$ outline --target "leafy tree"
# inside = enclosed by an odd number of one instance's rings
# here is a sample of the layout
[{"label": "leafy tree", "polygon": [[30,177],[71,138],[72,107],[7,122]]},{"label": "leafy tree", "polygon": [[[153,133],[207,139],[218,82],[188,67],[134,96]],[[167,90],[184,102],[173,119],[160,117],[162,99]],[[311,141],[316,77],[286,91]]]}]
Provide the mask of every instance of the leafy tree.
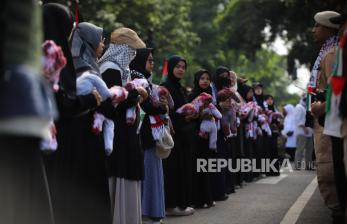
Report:
[{"label": "leafy tree", "polygon": [[[224,36],[229,47],[245,53],[248,57],[253,59],[256,53],[261,47],[263,43],[271,43],[278,35],[286,40],[292,47],[288,55],[287,66],[288,72],[296,78],[295,73],[296,69],[295,64],[296,59],[301,64],[309,64],[317,54],[317,47],[312,42],[310,29],[313,25],[313,17],[316,12],[326,10],[330,10],[341,11],[346,1],[344,0],[331,0],[327,1],[323,0],[285,0],[281,1],[275,0],[230,0],[224,7],[223,12],[216,17],[215,21],[219,26],[224,27]],[[265,26],[271,29],[268,34],[264,33]]]},{"label": "leafy tree", "polygon": [[[79,2],[80,16],[82,20],[92,22],[104,28],[106,38],[110,32],[116,28],[124,26],[134,29],[149,47],[155,48],[155,57],[156,67],[154,81],[159,83],[164,59],[171,55],[176,54],[184,56],[188,62],[188,69],[186,77],[183,81],[185,85],[192,85],[194,72],[201,68],[209,69],[213,73],[218,65],[225,65],[248,78],[252,81],[257,80],[267,84],[265,91],[274,95],[282,102],[289,100],[296,100],[296,96],[289,95],[284,87],[290,83],[291,78],[296,79],[296,66],[302,64],[309,66],[311,61],[315,58],[318,48],[312,41],[310,29],[313,25],[313,16],[317,11],[328,10],[340,11],[347,0],[213,0],[116,0],[84,0]],[[290,47],[288,56],[280,56],[267,48],[277,37],[282,37]],[[43,0],[43,3],[50,2],[58,2],[69,5],[74,12],[74,0]]]}]

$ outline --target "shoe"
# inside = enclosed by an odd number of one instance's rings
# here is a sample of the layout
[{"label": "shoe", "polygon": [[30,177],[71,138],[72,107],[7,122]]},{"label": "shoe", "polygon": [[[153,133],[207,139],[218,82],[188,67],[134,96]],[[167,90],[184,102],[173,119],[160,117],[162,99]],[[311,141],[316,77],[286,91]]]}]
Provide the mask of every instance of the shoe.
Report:
[{"label": "shoe", "polygon": [[166,211],[166,215],[169,216],[187,216],[193,214],[195,210],[192,208],[188,207],[185,209],[184,210],[177,207],[172,209],[167,209]]},{"label": "shoe", "polygon": [[154,220],[149,217],[145,216],[142,216],[142,224],[159,224],[163,223],[162,220],[163,222],[162,218],[161,220],[158,219]]},{"label": "shoe", "polygon": [[195,211],[195,209],[191,207],[187,207],[185,210],[188,214],[189,212],[189,215],[193,214]]},{"label": "shoe", "polygon": [[207,204],[207,208],[213,207],[216,206],[216,202],[215,201],[211,201],[213,202]]}]

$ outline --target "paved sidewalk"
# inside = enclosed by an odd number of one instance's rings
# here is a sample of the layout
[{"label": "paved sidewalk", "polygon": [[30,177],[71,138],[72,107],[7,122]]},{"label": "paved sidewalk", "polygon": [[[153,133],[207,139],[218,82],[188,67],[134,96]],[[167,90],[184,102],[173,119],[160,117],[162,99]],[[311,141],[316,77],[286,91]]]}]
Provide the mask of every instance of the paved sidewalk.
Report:
[{"label": "paved sidewalk", "polygon": [[[217,203],[215,207],[208,209],[198,209],[194,215],[185,217],[169,217],[164,220],[164,224],[280,224],[285,215],[316,176],[314,171],[295,171],[292,173],[288,173],[287,176],[266,178],[262,179],[257,182],[250,183],[238,190],[236,194],[232,194],[227,201]],[[317,187],[314,187],[312,196],[308,200],[306,206],[301,211],[296,223],[301,224],[327,224],[331,223],[330,214],[329,210],[325,207],[321,198]]]}]

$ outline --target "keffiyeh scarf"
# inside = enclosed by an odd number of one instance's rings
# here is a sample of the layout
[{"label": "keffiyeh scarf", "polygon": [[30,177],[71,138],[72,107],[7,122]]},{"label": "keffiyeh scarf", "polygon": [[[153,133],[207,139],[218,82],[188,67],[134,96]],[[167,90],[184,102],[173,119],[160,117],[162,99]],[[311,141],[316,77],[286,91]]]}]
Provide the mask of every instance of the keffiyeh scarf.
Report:
[{"label": "keffiyeh scarf", "polygon": [[125,44],[110,44],[104,55],[102,56],[98,62],[99,66],[108,61],[112,62],[118,65],[118,66],[122,71],[121,70],[122,75],[121,80],[122,78],[122,83],[125,84],[127,82],[130,75],[130,71],[129,66],[130,63],[134,58],[136,54],[136,50],[132,48]]},{"label": "keffiyeh scarf", "polygon": [[333,36],[327,40],[326,41],[321,48],[319,53],[318,57],[317,57],[311,72],[311,74],[308,85],[307,86],[307,107],[308,111],[310,109],[311,101],[311,96],[314,92],[316,88],[319,70],[321,62],[321,61],[327,54],[330,50],[338,46],[338,38],[337,36]]}]

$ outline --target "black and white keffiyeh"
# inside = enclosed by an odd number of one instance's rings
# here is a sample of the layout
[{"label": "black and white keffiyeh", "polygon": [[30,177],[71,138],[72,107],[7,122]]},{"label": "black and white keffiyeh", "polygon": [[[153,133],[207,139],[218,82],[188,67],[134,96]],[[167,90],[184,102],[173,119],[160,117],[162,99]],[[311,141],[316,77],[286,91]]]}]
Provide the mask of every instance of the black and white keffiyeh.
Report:
[{"label": "black and white keffiyeh", "polygon": [[309,81],[307,85],[307,93],[306,108],[309,112],[311,110],[312,96],[312,95],[317,87],[317,81],[320,68],[320,65],[322,60],[331,50],[332,49],[337,47],[338,45],[338,40],[339,40],[337,36],[333,36],[328,39],[323,45],[320,50],[318,57],[317,57],[313,67],[311,73]]},{"label": "black and white keffiyeh", "polygon": [[126,44],[113,44],[111,43],[108,48],[104,54],[100,59],[98,62],[99,66],[100,66],[104,63],[109,61],[114,63],[118,65],[121,70],[122,76],[122,83],[126,83],[130,74],[129,64],[134,58],[136,54],[136,50],[130,47]]},{"label": "black and white keffiyeh", "polygon": [[142,78],[146,79],[146,78],[143,74],[139,72],[134,70],[130,70],[131,78],[132,80],[138,78],[138,79],[142,79]]},{"label": "black and white keffiyeh", "polygon": [[312,69],[311,74],[308,85],[309,88],[316,88],[318,76],[318,74],[320,66],[322,60],[331,50],[332,49],[337,47],[339,42],[337,41],[339,40],[337,36],[333,36],[327,40],[326,41],[321,48],[318,56],[315,61],[314,65]]}]

